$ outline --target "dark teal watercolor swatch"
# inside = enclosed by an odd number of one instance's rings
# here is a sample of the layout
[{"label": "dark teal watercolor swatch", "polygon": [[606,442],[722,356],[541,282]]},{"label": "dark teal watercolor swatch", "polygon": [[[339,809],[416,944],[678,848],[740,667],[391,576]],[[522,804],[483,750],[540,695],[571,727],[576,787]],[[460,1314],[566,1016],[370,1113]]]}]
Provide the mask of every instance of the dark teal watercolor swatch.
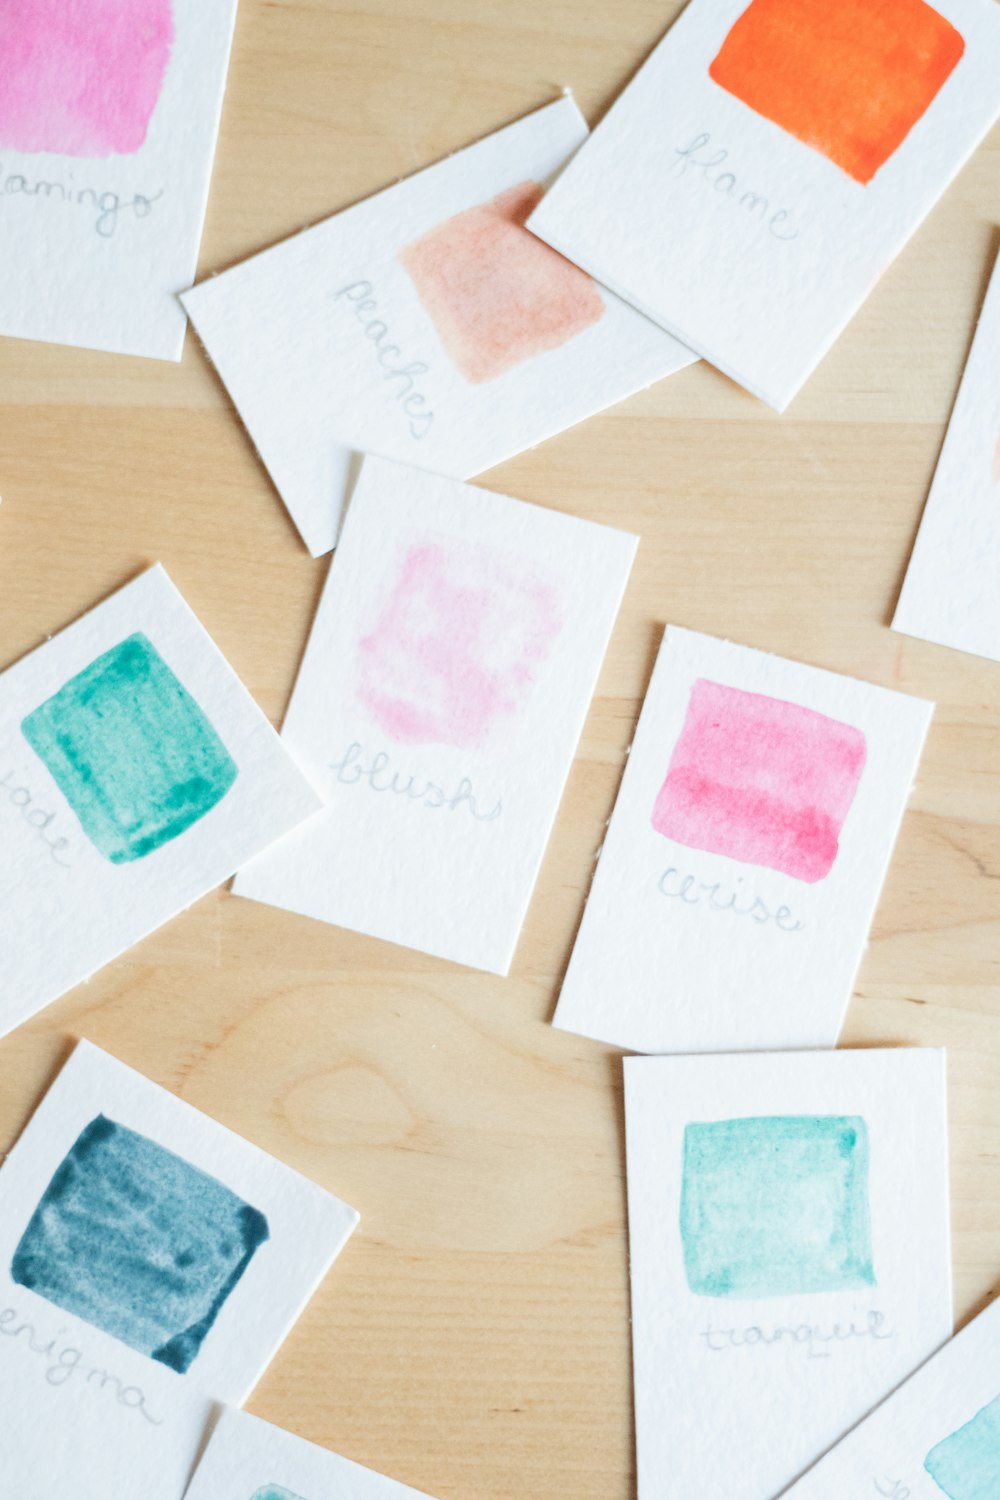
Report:
[{"label": "dark teal watercolor swatch", "polygon": [[868,1191],[869,1151],[867,1126],[861,1117],[774,1116],[689,1124],[685,1129],[680,1224],[687,1281],[693,1293],[702,1296],[745,1299],[835,1291],[875,1286]]},{"label": "dark teal watercolor swatch", "polygon": [[10,1273],[16,1283],[180,1373],[188,1371],[221,1310],[269,1234],[266,1216],[207,1174],[151,1140],[100,1115],[88,1125],[60,1165],[40,1201],[15,1252]]},{"label": "dark teal watercolor swatch", "polygon": [[286,1489],[276,1485],[269,1485],[257,1491],[251,1500],[303,1500],[303,1498]]},{"label": "dark teal watercolor swatch", "polygon": [[179,836],[208,813],[229,792],[239,770],[207,717],[143,634],[137,632],[95,660],[23,721],[22,732],[36,754],[42,759],[93,845],[114,864],[140,860]]},{"label": "dark teal watercolor swatch", "polygon": [[1000,1495],[1000,1396],[970,1421],[933,1449],[925,1461],[925,1470],[950,1500],[996,1500]]}]

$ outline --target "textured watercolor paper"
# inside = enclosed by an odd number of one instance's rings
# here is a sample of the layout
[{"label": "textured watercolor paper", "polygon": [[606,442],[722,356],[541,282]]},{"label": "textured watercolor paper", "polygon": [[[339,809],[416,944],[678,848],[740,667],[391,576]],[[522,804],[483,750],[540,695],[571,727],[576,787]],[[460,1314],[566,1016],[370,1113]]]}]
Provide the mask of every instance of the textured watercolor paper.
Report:
[{"label": "textured watercolor paper", "polygon": [[[624,1065],[639,1500],[772,1500],[951,1336],[952,1332],[945,1054],[924,1048],[628,1059]],[[821,1493],[843,1500],[856,1490],[845,1484]]]},{"label": "textured watercolor paper", "polygon": [[1000,661],[1000,272],[995,268],[893,622],[893,629],[922,639]]},{"label": "textured watercolor paper", "polygon": [[4,955],[4,983],[0,1001],[0,1034],[9,1031],[233,875],[241,864],[319,809],[320,800],[160,566],[155,566],[0,676],[0,947]]},{"label": "textured watercolor paper", "polygon": [[493,973],[507,973],[638,543],[631,535],[380,459],[364,461],[283,729],[283,741],[328,801],[326,811],[239,872],[234,892]]},{"label": "textured watercolor paper", "polygon": [[1000,13],[990,0],[700,0],[693,0],[528,221],[529,229],[779,411],[787,406],[1000,114]]},{"label": "textured watercolor paper", "polygon": [[0,334],[175,361],[181,356],[186,320],[177,297],[195,275],[238,0],[7,0],[0,15],[0,255],[5,271],[0,294]]},{"label": "textured watercolor paper", "polygon": [[690,352],[526,231],[524,224],[549,182],[586,138],[586,126],[573,100],[567,97],[190,291],[183,301],[308,548],[317,556],[334,547],[359,451],[467,480],[694,361]]},{"label": "textured watercolor paper", "polygon": [[1000,1303],[994,1302],[837,1446],[788,1492],[787,1500],[840,1500],[847,1495],[886,1500],[995,1500],[1000,1494]]},{"label": "textured watercolor paper", "polygon": [[334,1500],[427,1500],[420,1492],[242,1412],[227,1409],[221,1417],[185,1500]]},{"label": "textured watercolor paper", "polygon": [[6,1418],[0,1443],[6,1492],[35,1496],[71,1493],[78,1500],[142,1493],[154,1500],[182,1500],[216,1402],[241,1403],[250,1391],[355,1228],[359,1217],[341,1201],[97,1048],[80,1042],[0,1170],[0,1394]]},{"label": "textured watercolor paper", "polygon": [[666,630],[556,1011],[556,1026],[640,1052],[716,1052],[832,1046],[836,1041],[931,717],[933,705],[880,687],[670,626]]}]

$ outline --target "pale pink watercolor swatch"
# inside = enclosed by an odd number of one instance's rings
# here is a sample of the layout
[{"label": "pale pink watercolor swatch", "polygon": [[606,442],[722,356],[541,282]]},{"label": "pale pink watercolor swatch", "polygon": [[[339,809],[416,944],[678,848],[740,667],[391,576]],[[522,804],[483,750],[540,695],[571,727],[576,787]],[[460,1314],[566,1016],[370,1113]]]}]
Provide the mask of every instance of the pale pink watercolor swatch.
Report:
[{"label": "pale pink watercolor swatch", "polygon": [[174,35],[172,0],[0,0],[0,149],[100,158],[115,154],[133,154],[142,147],[163,84]]},{"label": "pale pink watercolor swatch", "polygon": [[701,679],[693,685],[684,725],[654,807],[652,822],[654,830],[683,845],[778,871],[813,884],[827,876],[838,854],[840,832],[855,795],[866,760],[866,739],[861,731],[805,707]]},{"label": "pale pink watercolor swatch", "polygon": [[375,720],[395,742],[410,744],[438,743],[465,749],[481,747],[498,725],[510,719],[528,695],[562,625],[554,589],[527,573],[521,573],[503,553],[463,541],[432,538],[413,543],[404,554],[398,575],[372,631],[360,641],[359,696]]},{"label": "pale pink watercolor swatch", "polygon": [[400,258],[451,359],[471,384],[490,382],[529,358],[558,348],[600,320],[606,305],[591,278],[523,227],[544,194],[541,186],[529,181],[507,190],[490,201],[454,216],[402,250]]}]

